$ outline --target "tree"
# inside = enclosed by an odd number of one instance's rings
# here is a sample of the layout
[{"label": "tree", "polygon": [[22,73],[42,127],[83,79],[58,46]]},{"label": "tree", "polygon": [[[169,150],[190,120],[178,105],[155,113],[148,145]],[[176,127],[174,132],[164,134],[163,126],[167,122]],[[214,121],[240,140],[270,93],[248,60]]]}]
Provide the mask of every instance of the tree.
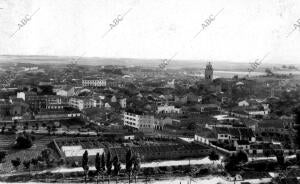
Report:
[{"label": "tree", "polygon": [[111,156],[110,150],[108,150],[106,162],[107,174],[109,177],[109,181],[107,182],[110,182],[110,177],[112,169],[112,165]]},{"label": "tree", "polygon": [[41,153],[41,155],[43,159],[47,164],[48,166],[50,163],[50,157],[51,153],[50,149],[44,149]]},{"label": "tree", "polygon": [[134,159],[133,164],[133,170],[135,178],[135,182],[136,184],[137,176],[139,174],[141,161],[140,156],[141,155],[137,154]]},{"label": "tree", "polygon": [[277,152],[276,155],[277,162],[279,166],[283,169],[285,168],[285,159],[283,153],[284,152]]},{"label": "tree", "polygon": [[58,165],[61,166],[65,164],[66,162],[64,158],[60,158],[57,162]]},{"label": "tree", "polygon": [[300,165],[300,153],[296,153],[296,164],[299,165]]},{"label": "tree", "polygon": [[132,153],[131,149],[130,148],[127,152],[126,157],[126,171],[128,175],[129,180],[129,184],[130,184],[130,179],[132,172],[133,167],[132,169],[133,164]]},{"label": "tree", "polygon": [[11,160],[12,165],[16,168],[14,169],[18,169],[18,168],[21,163],[21,162],[20,158],[15,158],[17,159]]},{"label": "tree", "polygon": [[23,164],[23,166],[27,169],[31,168],[30,167],[31,161],[25,161],[24,159]]},{"label": "tree", "polygon": [[233,154],[225,160],[225,169],[228,171],[234,171],[238,169],[238,165],[244,163],[248,161],[248,157],[246,153],[242,151],[240,151],[236,154]]},{"label": "tree", "polygon": [[25,149],[29,148],[33,145],[32,136],[28,134],[24,133],[24,134],[18,136],[16,140],[16,145],[15,143],[14,148],[19,149]]},{"label": "tree", "polygon": [[263,150],[263,153],[265,157],[269,157],[270,155],[271,154],[269,150]]},{"label": "tree", "polygon": [[191,122],[187,125],[187,129],[190,130],[195,130],[197,126],[195,122]]},{"label": "tree", "polygon": [[247,154],[243,151],[240,150],[237,154],[237,159],[239,163],[243,163],[248,162],[248,158]]},{"label": "tree", "polygon": [[231,155],[230,156],[226,158],[224,162],[225,162],[225,168],[227,171],[231,171],[236,170],[238,162],[237,164],[237,158],[235,154],[233,154]]},{"label": "tree", "polygon": [[219,160],[219,156],[214,150],[210,152],[212,153],[209,154],[209,158],[212,162],[213,160],[213,165],[214,163],[214,161]]},{"label": "tree", "polygon": [[6,156],[8,154],[4,151],[0,151],[0,164]]},{"label": "tree", "polygon": [[97,176],[97,184],[98,184],[99,176],[101,169],[101,160],[100,155],[101,154],[97,153],[95,159],[95,165]]},{"label": "tree", "polygon": [[232,78],[235,80],[238,80],[238,75],[234,75]]},{"label": "tree", "polygon": [[114,168],[114,174],[116,177],[116,184],[118,181],[118,176],[121,169],[121,162],[120,164],[118,156],[117,154],[114,158],[113,162]]},{"label": "tree", "polygon": [[298,147],[299,149],[300,147],[300,106],[297,106],[294,111],[296,115],[295,117],[295,121],[294,125],[295,123],[295,128],[297,133],[296,136],[295,143]]},{"label": "tree", "polygon": [[101,157],[101,168],[100,168],[102,176],[102,181],[104,184],[104,180],[105,166],[105,154],[104,151]]},{"label": "tree", "polygon": [[51,127],[49,126],[47,126],[47,130],[49,135],[51,134]]},{"label": "tree", "polygon": [[88,162],[88,154],[87,150],[86,150],[83,155],[82,160],[82,167],[84,171],[85,177],[85,184],[86,182],[86,181],[89,169]]},{"label": "tree", "polygon": [[265,72],[267,75],[273,75],[273,71],[272,73],[271,69],[267,68],[266,67]]},{"label": "tree", "polygon": [[31,160],[31,164],[35,166],[38,164],[38,160],[36,158],[32,158]]}]

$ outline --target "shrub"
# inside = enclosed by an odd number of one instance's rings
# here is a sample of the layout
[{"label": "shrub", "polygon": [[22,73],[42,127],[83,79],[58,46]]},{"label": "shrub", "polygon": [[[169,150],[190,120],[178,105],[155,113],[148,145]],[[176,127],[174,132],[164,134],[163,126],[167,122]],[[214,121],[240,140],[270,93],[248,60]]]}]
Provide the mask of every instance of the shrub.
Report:
[{"label": "shrub", "polygon": [[21,163],[21,162],[20,158],[16,158],[15,160],[11,160],[12,165],[17,169]]},{"label": "shrub", "polygon": [[7,154],[6,152],[2,151],[0,151],[0,163],[3,161]]},{"label": "shrub", "polygon": [[33,143],[32,138],[32,136],[28,134],[24,133],[24,134],[19,135],[16,140],[16,145],[15,143],[14,148],[19,149],[26,149],[31,147]]},{"label": "shrub", "polygon": [[23,161],[23,164],[26,169],[29,169],[30,167],[31,161]]},{"label": "shrub", "polygon": [[31,164],[35,166],[38,164],[38,159],[34,158],[31,159]]}]

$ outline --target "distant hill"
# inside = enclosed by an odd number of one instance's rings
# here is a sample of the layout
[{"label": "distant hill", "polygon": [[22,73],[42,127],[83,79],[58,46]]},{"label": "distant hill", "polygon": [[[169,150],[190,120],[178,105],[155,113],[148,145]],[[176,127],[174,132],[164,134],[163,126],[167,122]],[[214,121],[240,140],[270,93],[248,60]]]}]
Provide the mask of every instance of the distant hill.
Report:
[{"label": "distant hill", "polygon": [[[141,59],[119,58],[110,58],[88,57],[80,57],[76,56],[72,57],[60,56],[40,56],[30,55],[26,56],[22,55],[2,55],[0,58],[0,64],[7,63],[17,63],[21,62],[23,63],[46,64],[55,64],[59,65],[60,64],[64,65],[68,64],[77,60],[79,65],[118,65],[131,66],[135,66],[152,67],[150,68],[157,67],[164,60],[160,59]],[[246,71],[250,67],[250,63],[242,63],[226,61],[211,61],[215,70],[232,71]],[[171,60],[167,68],[174,69],[183,68],[200,69],[204,69],[206,64],[209,61],[199,60]],[[275,67],[281,67],[281,64],[262,63],[262,65],[257,68],[257,71],[264,71],[264,69],[270,67],[270,68]],[[294,66],[300,68],[299,64]]]}]

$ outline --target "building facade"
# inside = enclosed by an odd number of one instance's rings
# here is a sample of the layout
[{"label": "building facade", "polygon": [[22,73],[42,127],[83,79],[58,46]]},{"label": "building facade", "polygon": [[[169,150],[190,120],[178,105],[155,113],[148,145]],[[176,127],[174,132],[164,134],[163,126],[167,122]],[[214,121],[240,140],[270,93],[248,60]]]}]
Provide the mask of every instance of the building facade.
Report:
[{"label": "building facade", "polygon": [[155,119],[153,115],[145,115],[128,112],[124,112],[124,125],[127,126],[131,127],[143,132],[151,132],[154,130],[155,126]]},{"label": "building facade", "polygon": [[106,85],[106,80],[104,79],[90,78],[88,79],[83,79],[82,82],[82,86],[93,87],[105,87]]},{"label": "building facade", "polygon": [[165,114],[172,113],[179,113],[177,114],[181,113],[181,109],[179,108],[174,107],[176,106],[163,105],[165,106],[158,106],[157,109],[157,113],[161,113]]},{"label": "building facade", "polygon": [[83,109],[95,107],[95,100],[89,98],[83,97],[71,97],[69,100],[69,104],[70,106],[75,108],[79,110],[83,110]]}]

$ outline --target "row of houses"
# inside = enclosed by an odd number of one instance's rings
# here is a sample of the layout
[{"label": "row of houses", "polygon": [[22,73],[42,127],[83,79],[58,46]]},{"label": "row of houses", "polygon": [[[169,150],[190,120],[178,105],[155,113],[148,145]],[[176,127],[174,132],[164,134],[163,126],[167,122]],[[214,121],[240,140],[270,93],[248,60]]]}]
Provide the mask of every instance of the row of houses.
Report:
[{"label": "row of houses", "polygon": [[22,100],[27,103],[32,110],[37,112],[41,110],[42,109],[62,109],[65,107],[70,106],[75,108],[79,110],[82,110],[88,108],[96,107],[103,108],[101,107],[110,108],[113,106],[110,104],[115,104],[117,103],[120,107],[121,108],[126,108],[126,98],[113,96],[109,97],[107,97],[103,95],[96,95],[84,97],[82,96],[75,96],[69,97],[57,95],[37,95],[37,93],[33,92],[18,92],[17,94],[17,98]]},{"label": "row of houses", "polygon": [[82,86],[85,87],[120,87],[120,88],[124,87],[124,83],[120,81],[108,79],[96,78],[86,78],[82,80]]},{"label": "row of houses", "polygon": [[272,119],[252,120],[247,119],[247,121],[244,119],[241,120],[235,117],[230,117],[227,115],[214,116],[215,120],[213,121],[209,121],[194,135],[194,140],[203,144],[215,146],[219,147],[228,151],[228,152],[232,151],[243,150],[251,154],[263,154],[265,150],[270,152],[283,149],[287,153],[291,148],[290,146],[286,147],[287,139],[291,139],[292,134],[294,133],[293,128],[294,125],[292,120],[288,119]]},{"label": "row of houses", "polygon": [[109,109],[117,106],[122,109],[126,108],[127,105],[126,98],[121,97],[117,98],[116,96],[112,96],[111,98],[107,98],[107,100],[104,96],[100,96],[82,97],[74,96],[69,99],[69,105],[79,110],[81,110],[94,107]]}]

